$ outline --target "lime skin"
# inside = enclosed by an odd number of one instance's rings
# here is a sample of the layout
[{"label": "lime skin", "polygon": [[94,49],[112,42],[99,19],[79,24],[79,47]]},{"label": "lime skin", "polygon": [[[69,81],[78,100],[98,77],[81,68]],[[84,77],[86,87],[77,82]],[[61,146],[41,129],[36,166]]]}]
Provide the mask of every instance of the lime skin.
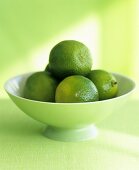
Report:
[{"label": "lime skin", "polygon": [[100,100],[104,100],[116,97],[118,90],[118,84],[116,78],[110,73],[104,70],[92,70],[88,75],[87,77],[95,84],[98,90],[99,94],[99,98]]}]

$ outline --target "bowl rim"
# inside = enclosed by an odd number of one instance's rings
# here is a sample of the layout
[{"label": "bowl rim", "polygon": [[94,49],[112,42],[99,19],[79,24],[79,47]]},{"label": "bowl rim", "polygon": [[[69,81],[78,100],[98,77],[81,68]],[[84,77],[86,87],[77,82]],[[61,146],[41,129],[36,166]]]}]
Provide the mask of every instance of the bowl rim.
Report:
[{"label": "bowl rim", "polygon": [[39,101],[25,98],[14,94],[8,91],[6,87],[7,87],[8,83],[12,80],[18,77],[20,77],[24,75],[35,73],[35,71],[33,72],[29,72],[17,75],[10,78],[4,83],[4,88],[7,93],[15,97],[29,102],[40,103],[50,104],[55,105],[75,105],[90,104],[95,104],[104,103],[109,101],[118,100],[120,98],[122,98],[130,94],[134,91],[135,91],[136,87],[136,85],[135,81],[132,81],[134,80],[122,74],[115,72],[111,72],[112,74],[120,76],[124,78],[125,78],[131,82],[132,82],[133,87],[132,90],[131,90],[125,94],[121,95],[122,96],[117,96],[113,98],[109,99],[96,101],[92,102],[87,102],[71,103],[64,103],[60,102],[62,103],[51,102]]}]

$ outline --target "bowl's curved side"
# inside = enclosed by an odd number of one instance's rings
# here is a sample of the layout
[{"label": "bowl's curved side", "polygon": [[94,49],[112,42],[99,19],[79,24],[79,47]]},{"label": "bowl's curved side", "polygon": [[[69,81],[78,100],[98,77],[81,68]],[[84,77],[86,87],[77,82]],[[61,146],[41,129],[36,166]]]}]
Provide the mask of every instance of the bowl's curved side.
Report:
[{"label": "bowl's curved side", "polygon": [[[131,95],[133,91],[134,87],[134,82],[126,77],[116,74],[115,75],[118,81],[119,85],[119,97],[114,98],[112,99],[95,102],[79,103],[55,103],[43,102],[35,101],[27,99],[20,97],[21,95],[20,87],[25,83],[26,79],[29,75],[30,74],[26,74],[22,76],[18,76],[8,81],[5,86],[5,89],[10,97],[13,101],[21,110],[34,119],[35,119],[46,124],[57,127],[66,128],[79,128],[87,125],[94,124],[104,119],[113,112],[114,109],[120,108],[123,104]],[[15,82],[17,88],[13,87]]]},{"label": "bowl's curved side", "polygon": [[127,99],[128,98],[120,98],[117,100],[112,100],[108,102],[89,103],[83,104],[75,104],[77,105],[71,104],[54,104],[39,102],[37,102],[21,98],[19,98],[13,95],[9,94],[10,97],[17,106],[25,113],[34,119],[49,125],[57,127],[72,128],[79,128],[87,125],[94,124],[103,120],[104,119],[113,112],[113,110],[121,107]]}]

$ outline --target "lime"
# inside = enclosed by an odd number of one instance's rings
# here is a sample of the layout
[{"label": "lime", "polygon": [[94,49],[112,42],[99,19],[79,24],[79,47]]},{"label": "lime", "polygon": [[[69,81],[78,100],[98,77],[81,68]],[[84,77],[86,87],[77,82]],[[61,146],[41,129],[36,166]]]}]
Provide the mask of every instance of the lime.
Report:
[{"label": "lime", "polygon": [[24,97],[30,99],[34,100],[50,102],[54,102],[55,98],[55,91],[58,84],[57,80],[53,77],[49,73],[44,71],[45,72],[38,72],[34,73],[30,76],[29,77],[26,82],[24,89]]},{"label": "lime", "polygon": [[61,81],[56,90],[55,101],[59,103],[73,103],[86,102],[90,102],[97,101],[99,99],[98,92],[96,87],[92,81],[85,77],[78,75],[74,75],[66,78],[62,81]]},{"label": "lime", "polygon": [[49,57],[49,68],[54,75],[59,78],[64,78],[71,75],[86,75],[91,71],[92,63],[92,58],[89,49],[82,43],[78,41],[72,40],[67,40],[63,41],[54,46],[51,51]]},{"label": "lime", "polygon": [[46,72],[50,72],[49,64],[48,63],[45,69]]},{"label": "lime", "polygon": [[118,86],[116,78],[110,73],[106,71],[102,70],[92,70],[88,75],[87,77],[95,84],[98,90],[99,94],[99,99],[102,100],[109,99],[115,97],[116,97],[118,90]]}]

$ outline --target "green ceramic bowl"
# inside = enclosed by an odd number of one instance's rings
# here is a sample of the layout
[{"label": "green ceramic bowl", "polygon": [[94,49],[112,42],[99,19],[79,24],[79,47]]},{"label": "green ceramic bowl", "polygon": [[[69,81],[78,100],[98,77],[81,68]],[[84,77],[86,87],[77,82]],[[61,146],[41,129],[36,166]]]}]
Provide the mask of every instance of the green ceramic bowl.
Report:
[{"label": "green ceramic bowl", "polygon": [[61,141],[81,141],[90,139],[95,138],[97,134],[97,130],[95,124],[101,121],[110,115],[114,109],[121,107],[124,103],[132,94],[135,87],[135,83],[129,78],[119,74],[113,73],[116,77],[119,85],[119,91],[117,97],[112,99],[94,102],[78,103],[57,103],[43,102],[26,99],[22,97],[23,89],[26,80],[31,73],[28,73],[14,77],[7,81],[4,86],[6,91],[15,104],[24,112],[32,118],[44,123],[48,126],[45,131],[45,135],[49,138]]}]

